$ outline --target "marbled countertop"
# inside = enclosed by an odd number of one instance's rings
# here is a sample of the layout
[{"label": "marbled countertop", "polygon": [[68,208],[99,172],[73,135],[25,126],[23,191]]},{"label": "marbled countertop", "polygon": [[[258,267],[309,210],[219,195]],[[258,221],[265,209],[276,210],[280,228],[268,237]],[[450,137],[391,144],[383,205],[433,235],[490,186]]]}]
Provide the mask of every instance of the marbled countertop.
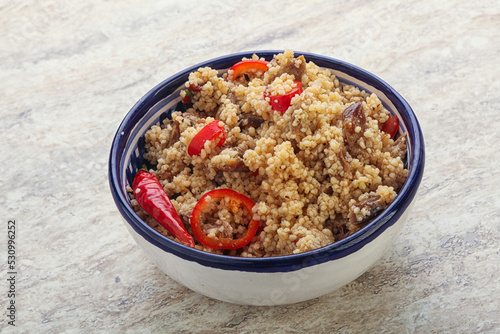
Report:
[{"label": "marbled countertop", "polygon": [[[0,178],[1,227],[0,331],[24,333],[263,333],[270,332],[313,333],[500,333],[500,114],[499,109],[500,1],[429,1],[309,1],[295,2],[255,0],[244,4],[227,1],[109,1],[29,0],[25,1],[0,1],[0,115],[2,172]],[[129,235],[111,198],[107,178],[107,161],[112,138],[120,122],[135,102],[153,86],[180,70],[204,60],[239,51],[285,48],[327,55],[365,68],[388,82],[408,100],[419,119],[426,139],[427,159],[426,169],[414,211],[394,245],[378,264],[349,285],[327,295],[304,303],[278,307],[237,306],[213,300],[191,291],[168,278],[148,260]],[[16,220],[16,328],[8,325],[7,223]]]}]

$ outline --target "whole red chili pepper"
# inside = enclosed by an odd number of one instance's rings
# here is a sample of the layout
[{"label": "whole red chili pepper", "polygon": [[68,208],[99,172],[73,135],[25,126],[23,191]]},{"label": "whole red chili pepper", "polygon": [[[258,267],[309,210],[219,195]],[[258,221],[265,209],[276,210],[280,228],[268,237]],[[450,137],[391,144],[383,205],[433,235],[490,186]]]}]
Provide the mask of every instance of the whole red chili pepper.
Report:
[{"label": "whole red chili pepper", "polygon": [[188,233],[175,209],[155,175],[145,171],[139,171],[136,175],[133,182],[133,189],[135,197],[141,207],[154,219],[164,227],[184,244],[190,247],[194,247],[195,245],[193,238]]}]

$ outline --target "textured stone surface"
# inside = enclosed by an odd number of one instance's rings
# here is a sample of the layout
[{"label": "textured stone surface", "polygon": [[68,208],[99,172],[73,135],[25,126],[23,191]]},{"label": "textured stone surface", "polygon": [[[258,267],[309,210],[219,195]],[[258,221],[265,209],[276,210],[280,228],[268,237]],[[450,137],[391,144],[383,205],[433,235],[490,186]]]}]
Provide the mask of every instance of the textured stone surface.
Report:
[{"label": "textured stone surface", "polygon": [[[1,237],[2,263],[0,329],[1,333],[144,333],[173,332],[226,333],[303,332],[318,333],[500,333],[500,169],[500,118],[499,107],[500,5],[498,1],[336,1],[278,2],[255,0],[245,5],[234,2],[106,1],[21,1],[0,1],[0,119],[2,163],[0,202],[3,222],[12,217],[18,222],[17,239],[18,273],[16,304],[18,309],[16,332],[7,324],[6,238]],[[281,307],[259,307],[237,306],[215,301],[186,289],[164,275],[143,255],[127,232],[114,205],[107,185],[107,160],[112,137],[123,116],[140,97],[160,81],[186,67],[217,56],[240,51],[287,48],[323,54],[355,64],[378,75],[394,87],[409,101],[421,122],[427,145],[427,167],[412,216],[392,248],[379,263],[358,279],[335,292],[307,302]]]}]

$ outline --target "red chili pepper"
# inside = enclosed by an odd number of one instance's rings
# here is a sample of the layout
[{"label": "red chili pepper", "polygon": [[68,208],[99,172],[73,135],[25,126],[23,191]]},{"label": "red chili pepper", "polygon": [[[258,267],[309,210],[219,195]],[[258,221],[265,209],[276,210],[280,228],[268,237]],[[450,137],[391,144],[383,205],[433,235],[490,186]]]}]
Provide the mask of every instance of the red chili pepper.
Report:
[{"label": "red chili pepper", "polygon": [[289,108],[291,104],[291,100],[295,95],[300,94],[302,93],[303,89],[302,90],[302,85],[300,81],[294,81],[296,84],[295,88],[294,88],[288,93],[284,95],[276,96],[270,96],[266,94],[265,93],[265,97],[269,97],[270,98],[270,102],[269,102],[272,107],[273,110],[283,113]]},{"label": "red chili pepper", "polygon": [[191,84],[188,89],[188,91],[193,92],[200,92],[202,89],[202,87],[198,85],[196,86]]},{"label": "red chili pepper", "polygon": [[202,88],[199,86],[190,85],[189,88],[185,89],[185,93],[186,93],[182,100],[183,105],[185,109],[186,109],[191,106],[192,102],[191,97],[193,96],[193,92],[200,92]]},{"label": "red chili pepper", "polygon": [[193,238],[188,233],[174,207],[155,175],[145,171],[139,171],[136,175],[133,182],[133,189],[135,197],[141,207],[154,219],[164,227],[184,244],[190,247],[194,247],[195,245]]},{"label": "red chili pepper", "polygon": [[229,70],[233,72],[231,77],[228,76],[228,80],[232,80],[233,81],[239,78],[240,76],[253,71],[259,71],[266,72],[268,69],[267,65],[269,61],[255,60],[247,60],[236,63]]},{"label": "red chili pepper", "polygon": [[[215,249],[224,249],[231,250],[240,248],[248,244],[256,234],[259,226],[259,222],[253,218],[253,214],[252,209],[255,204],[250,198],[235,191],[230,189],[215,189],[203,195],[194,208],[190,218],[191,227],[195,236],[199,242],[208,247]],[[246,234],[242,237],[238,239],[218,237],[208,237],[202,230],[200,224],[200,217],[201,213],[214,198],[229,198],[233,210],[237,210],[237,205],[242,204],[252,217],[248,224]]]},{"label": "red chili pepper", "polygon": [[399,121],[397,116],[393,115],[392,115],[390,116],[389,116],[388,120],[382,124],[381,130],[386,133],[389,134],[390,138],[394,138],[394,137],[398,131],[399,127]]},{"label": "red chili pepper", "polygon": [[192,156],[195,155],[200,155],[201,151],[204,147],[205,142],[209,140],[213,140],[219,137],[219,141],[217,145],[219,148],[223,145],[226,139],[226,134],[225,127],[219,125],[220,120],[214,120],[201,129],[193,138],[190,143],[188,147],[188,154]]},{"label": "red chili pepper", "polygon": [[191,103],[191,97],[189,95],[185,95],[182,100],[183,105],[186,110],[190,105]]}]

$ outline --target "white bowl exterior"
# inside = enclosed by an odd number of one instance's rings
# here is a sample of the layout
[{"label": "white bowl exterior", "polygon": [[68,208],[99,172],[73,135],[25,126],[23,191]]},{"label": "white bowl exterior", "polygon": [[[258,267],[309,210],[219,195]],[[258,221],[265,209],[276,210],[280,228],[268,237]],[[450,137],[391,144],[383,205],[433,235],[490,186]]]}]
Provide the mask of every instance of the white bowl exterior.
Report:
[{"label": "white bowl exterior", "polygon": [[[150,243],[139,234],[125,221],[126,226],[137,243],[147,255],[163,272],[176,281],[192,290],[209,297],[230,303],[261,306],[279,305],[295,303],[318,297],[333,291],[354,280],[366,271],[379,260],[392,244],[407,219],[415,201],[415,197],[410,205],[397,222],[385,230],[380,235],[357,251],[347,256],[324,263],[300,268],[294,271],[265,273],[228,270],[204,266],[196,262],[185,260],[165,251]],[[314,258],[306,258],[305,265]]]}]

